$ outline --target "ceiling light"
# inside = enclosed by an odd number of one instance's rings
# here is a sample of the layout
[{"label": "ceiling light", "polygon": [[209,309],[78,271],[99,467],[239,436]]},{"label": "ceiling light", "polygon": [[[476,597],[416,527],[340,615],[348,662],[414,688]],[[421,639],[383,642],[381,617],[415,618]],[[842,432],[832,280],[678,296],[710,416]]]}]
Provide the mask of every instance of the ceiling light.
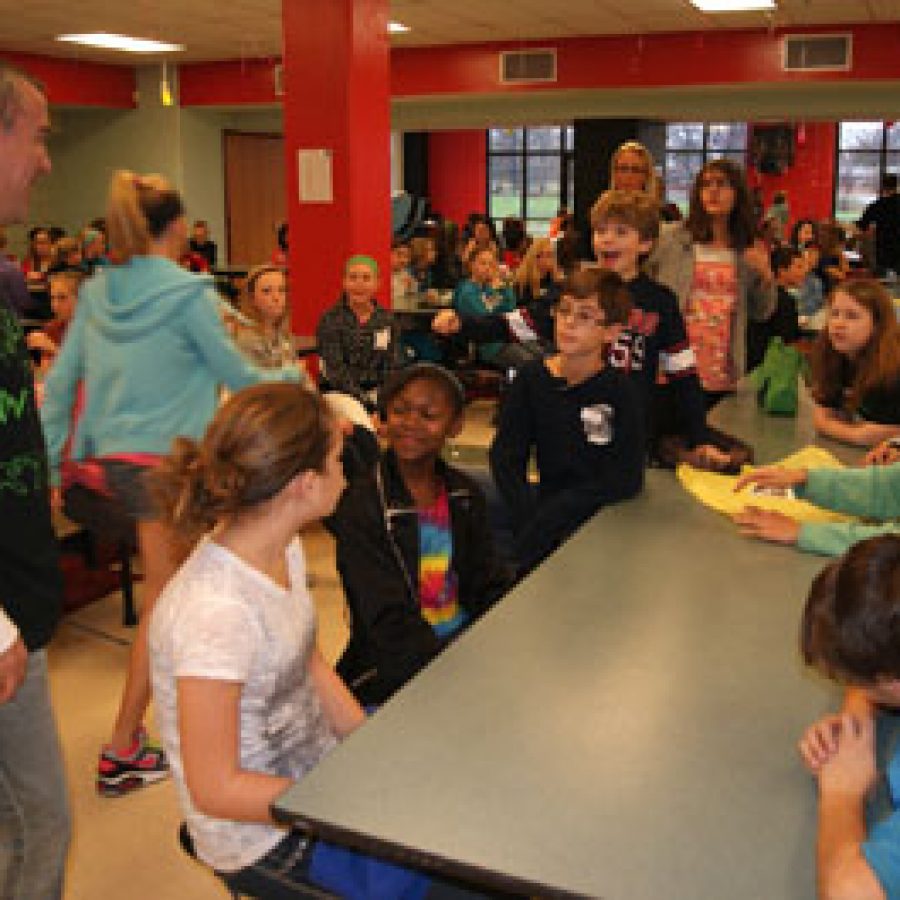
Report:
[{"label": "ceiling light", "polygon": [[394,34],[405,33],[411,31],[410,27],[398,22],[390,21],[388,24],[388,32]]},{"label": "ceiling light", "polygon": [[775,0],[690,0],[691,4],[701,11],[706,12],[739,12],[750,11],[771,10],[776,8]]},{"label": "ceiling light", "polygon": [[55,39],[59,41],[106,49],[137,53],[158,53],[184,51],[185,45],[175,44],[102,32],[98,33],[74,34],[59,35]]}]

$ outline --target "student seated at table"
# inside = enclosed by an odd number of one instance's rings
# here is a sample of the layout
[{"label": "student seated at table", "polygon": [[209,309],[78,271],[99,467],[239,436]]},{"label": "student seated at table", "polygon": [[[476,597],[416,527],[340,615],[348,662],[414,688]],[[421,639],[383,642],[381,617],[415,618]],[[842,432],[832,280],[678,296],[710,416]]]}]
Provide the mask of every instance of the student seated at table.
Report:
[{"label": "student seated at table", "polygon": [[217,246],[210,236],[208,222],[202,219],[197,219],[193,224],[189,245],[190,251],[201,256],[206,260],[208,270],[215,269],[217,261]]},{"label": "student seated at table", "polygon": [[849,274],[849,265],[845,253],[845,236],[842,228],[834,223],[822,223],[819,227],[819,242],[820,253],[819,262],[815,270],[822,283],[824,295],[828,296],[836,286],[844,282]]},{"label": "student seated at table", "polygon": [[391,246],[391,295],[394,302],[416,292],[417,288],[415,279],[410,271],[411,251],[409,243],[399,238],[393,238]]},{"label": "student seated at table", "polygon": [[29,288],[45,288],[47,284],[47,274],[53,261],[53,245],[49,229],[44,227],[35,227],[30,230],[28,235],[29,241],[28,253],[23,260],[21,268]]},{"label": "student seated at table", "polygon": [[82,254],[82,265],[89,274],[93,274],[97,267],[108,265],[106,233],[98,228],[90,227],[84,229],[81,236]]},{"label": "student seated at table", "polygon": [[[297,362],[297,352],[290,328],[290,308],[288,303],[286,272],[281,268],[270,263],[253,267],[248,273],[244,295],[240,308],[246,322],[236,324],[235,341],[242,352],[255,364],[263,368],[277,368]],[[309,377],[304,373],[306,386],[312,386]]]},{"label": "student seated at table", "polygon": [[337,563],[350,613],[350,640],[336,668],[363,704],[381,704],[431,660],[506,590],[511,579],[494,552],[483,494],[470,478],[442,461],[441,455],[447,441],[459,434],[463,424],[464,390],[453,374],[431,363],[417,363],[394,374],[382,390],[383,435],[388,445],[376,467],[351,483],[327,524],[337,539]]},{"label": "student seated at table", "polygon": [[68,269],[80,269],[84,272],[81,243],[77,238],[69,237],[63,237],[54,245],[51,265],[47,274]]},{"label": "student seated at table", "polygon": [[349,258],[345,266],[342,294],[337,303],[323,314],[316,330],[323,375],[322,390],[334,390],[355,396],[371,413],[376,408],[378,390],[390,373],[401,365],[402,357],[400,340],[392,314],[378,304],[375,295],[379,285],[378,264],[371,256],[356,255]]},{"label": "student seated at table", "polygon": [[847,686],[842,710],[818,720],[806,730],[799,742],[800,756],[818,783],[817,875],[819,896],[831,900],[882,900],[900,897],[900,731],[900,635],[896,626],[900,618],[900,536],[884,536],[859,543],[842,558],[830,564],[813,582],[802,618],[800,644],[805,663]]},{"label": "student seated at table", "polygon": [[[731,455],[733,447],[722,433],[712,431],[706,424],[705,402],[697,374],[695,354],[688,341],[685,325],[675,294],[641,270],[641,264],[652,250],[659,233],[658,203],[646,192],[611,190],[601,195],[591,212],[594,252],[601,268],[618,274],[626,284],[632,303],[628,323],[610,349],[609,362],[613,366],[635,377],[646,412],[650,451],[654,460],[669,465],[684,461],[701,468],[724,469],[735,465]],[[665,376],[665,384],[660,383],[660,372]]]},{"label": "student seated at table", "polygon": [[804,259],[806,270],[806,275],[800,286],[797,296],[798,315],[807,318],[818,312],[824,306],[824,293],[822,281],[817,273],[817,269],[820,257],[820,249],[817,242],[808,242],[801,250]]},{"label": "student seated at table", "polygon": [[41,357],[40,368],[46,371],[54,360],[74,314],[79,290],[84,276],[80,270],[66,270],[52,273],[49,277],[50,303],[54,318],[45,324],[40,330],[30,332],[26,338],[29,349],[38,351]]},{"label": "student seated at table", "polygon": [[[567,280],[555,313],[557,354],[521,367],[501,407],[499,427],[490,450],[491,472],[515,526],[517,557],[522,570],[527,572],[552,552],[603,506],[635,496],[642,488],[645,456],[645,414],[639,391],[630,377],[606,364],[609,350],[627,323],[631,305],[627,287],[616,273],[587,270],[574,273]],[[540,482],[536,490],[529,484],[527,473],[529,458],[534,448]]]},{"label": "student seated at table", "polygon": [[552,311],[560,296],[563,279],[563,274],[557,263],[555,246],[549,238],[539,237],[532,242],[515,274],[513,281],[517,307],[527,313],[527,317],[544,349],[548,350],[552,347],[553,335],[553,320]]},{"label": "student seated at table", "polygon": [[781,337],[785,344],[791,344],[800,339],[797,295],[807,275],[806,263],[801,253],[788,245],[776,247],[771,254],[771,264],[777,287],[776,307],[771,317],[763,322],[749,321],[747,327],[747,369],[753,369],[762,362],[769,342],[775,337]]},{"label": "student seated at table", "polygon": [[869,447],[900,434],[900,329],[889,293],[876,280],[860,279],[844,282],[834,290],[829,298],[827,324],[816,340],[812,354],[812,390],[815,401],[814,422],[818,433],[843,442]]},{"label": "student seated at table", "polygon": [[[492,249],[477,250],[472,258],[470,276],[458,284],[453,297],[454,310],[462,317],[477,317],[511,312],[516,308],[515,297],[511,287],[500,279],[496,251]],[[516,368],[534,358],[534,353],[526,346],[500,341],[492,341],[479,344],[476,351],[479,361],[487,366],[505,371]]]},{"label": "student seated at table", "polygon": [[345,484],[341,468],[341,435],[322,398],[296,385],[264,385],[238,392],[221,407],[200,442],[180,437],[152,479],[162,512],[177,539],[197,545],[161,593],[152,615],[149,638],[156,717],[196,855],[234,891],[272,900],[303,896],[302,885],[311,883],[357,900],[378,896],[425,897],[431,882],[418,873],[318,842],[297,831],[286,831],[272,822],[270,804],[364,721],[365,714],[316,646],[316,612],[307,588],[305,559],[298,531],[332,512]]},{"label": "student seated at table", "polygon": [[475,255],[482,250],[492,250],[496,258],[499,253],[499,246],[494,225],[492,220],[480,213],[470,213],[461,254],[463,273],[468,274]]},{"label": "student seated at table", "polygon": [[853,522],[800,522],[780,512],[761,509],[750,504],[733,518],[742,533],[749,537],[795,546],[806,552],[835,556],[842,554],[859,541],[882,534],[900,532],[900,461],[887,465],[869,465],[863,468],[821,469],[790,468],[773,466],[759,468],[742,476],[736,484],[735,491],[751,485],[768,490],[793,492],[795,496],[821,507],[871,520],[876,520],[880,524]]},{"label": "student seated at table", "polygon": [[415,291],[422,294],[428,293],[436,290],[435,273],[434,269],[437,261],[437,251],[434,238],[429,236],[419,236],[412,239],[410,243],[410,273],[416,284]]}]

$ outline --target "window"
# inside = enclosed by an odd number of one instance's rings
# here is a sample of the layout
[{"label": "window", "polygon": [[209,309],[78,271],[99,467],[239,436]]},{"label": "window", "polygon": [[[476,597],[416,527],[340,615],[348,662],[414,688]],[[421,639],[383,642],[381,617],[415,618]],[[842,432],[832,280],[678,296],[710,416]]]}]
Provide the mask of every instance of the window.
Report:
[{"label": "window", "polygon": [[879,196],[881,180],[884,174],[891,172],[900,174],[900,123],[868,122],[839,122],[834,206],[836,218],[843,221],[854,221],[860,217],[866,205]]},{"label": "window", "polygon": [[574,196],[574,126],[547,126],[522,128],[493,128],[488,130],[487,141],[488,193],[487,203],[488,213],[500,230],[504,217],[524,218],[529,234],[545,235],[560,206],[571,206]]},{"label": "window", "polygon": [[748,129],[746,123],[719,122],[715,123],[687,122],[667,123],[666,130],[666,146],[664,175],[666,190],[666,201],[677,204],[685,215],[688,210],[691,188],[696,175],[707,160],[728,157],[744,167],[746,163]]}]

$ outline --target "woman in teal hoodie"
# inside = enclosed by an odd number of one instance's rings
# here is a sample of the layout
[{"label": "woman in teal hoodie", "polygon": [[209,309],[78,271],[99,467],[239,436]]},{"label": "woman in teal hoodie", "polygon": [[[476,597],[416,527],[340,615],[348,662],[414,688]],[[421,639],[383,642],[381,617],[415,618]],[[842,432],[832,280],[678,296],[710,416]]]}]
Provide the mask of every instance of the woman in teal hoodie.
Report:
[{"label": "woman in teal hoodie", "polygon": [[838,522],[834,523],[801,523],[781,513],[749,507],[734,517],[742,532],[749,536],[778,543],[793,544],[803,551],[829,556],[839,556],[859,541],[882,534],[900,532],[900,462],[887,465],[870,465],[863,468],[831,469],[795,469],[779,467],[764,467],[742,476],[736,484],[736,491],[751,484],[764,489],[793,490],[796,496],[823,508],[875,520],[878,524]]},{"label": "woman in teal hoodie", "polygon": [[141,723],[150,698],[147,640],[148,616],[160,591],[179,563],[167,530],[158,520],[141,482],[144,471],[169,450],[176,435],[200,439],[217,406],[220,385],[236,390],[262,380],[299,380],[299,369],[261,370],[249,363],[237,350],[223,326],[211,277],[187,273],[176,264],[188,241],[182,198],[162,178],[119,171],[112,178],[107,216],[111,255],[117,263],[99,270],[81,289],[75,317],[47,379],[41,415],[47,446],[55,504],[60,502],[60,467],[79,384],[84,386],[84,406],[76,422],[70,453],[74,460],[91,459],[100,462],[109,491],[136,521],[143,575],[142,612],[130,659],[128,676],[110,741],[100,753],[98,791],[114,796],[164,777],[167,770],[162,752],[148,743]]}]

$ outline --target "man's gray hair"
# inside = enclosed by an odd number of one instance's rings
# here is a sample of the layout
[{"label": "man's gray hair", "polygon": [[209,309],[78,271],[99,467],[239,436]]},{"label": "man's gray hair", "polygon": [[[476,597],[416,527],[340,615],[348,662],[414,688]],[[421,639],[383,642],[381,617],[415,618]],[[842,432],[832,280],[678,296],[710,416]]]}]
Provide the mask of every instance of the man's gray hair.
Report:
[{"label": "man's gray hair", "polygon": [[38,81],[16,67],[0,59],[0,126],[8,132],[13,126],[17,115],[21,108],[21,87],[23,83],[31,84],[42,93],[44,92],[43,85]]}]

